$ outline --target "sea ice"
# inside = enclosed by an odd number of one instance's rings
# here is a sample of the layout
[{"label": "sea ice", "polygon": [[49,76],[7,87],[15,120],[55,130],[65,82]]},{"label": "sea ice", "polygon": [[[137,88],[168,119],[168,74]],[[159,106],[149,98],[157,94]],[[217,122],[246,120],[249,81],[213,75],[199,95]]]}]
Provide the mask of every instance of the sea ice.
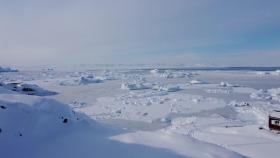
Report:
[{"label": "sea ice", "polygon": [[3,72],[18,72],[18,70],[7,67],[1,67],[0,65],[0,73]]},{"label": "sea ice", "polygon": [[81,85],[83,85],[95,83],[99,83],[103,82],[104,79],[100,78],[101,77],[96,77],[92,75],[88,75],[90,76],[85,76],[87,77],[83,76],[81,77],[79,83]]},{"label": "sea ice", "polygon": [[143,83],[122,83],[121,88],[121,89],[128,90],[138,90],[149,89],[149,87],[144,85]]},{"label": "sea ice", "polygon": [[199,80],[198,80],[192,80],[191,79],[190,84],[204,84],[207,83]]}]

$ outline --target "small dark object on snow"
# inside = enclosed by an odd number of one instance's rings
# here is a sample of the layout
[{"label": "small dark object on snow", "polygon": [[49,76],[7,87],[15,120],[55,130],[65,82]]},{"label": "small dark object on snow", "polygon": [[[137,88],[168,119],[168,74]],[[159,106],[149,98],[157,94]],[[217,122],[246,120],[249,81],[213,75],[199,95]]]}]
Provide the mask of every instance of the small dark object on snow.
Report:
[{"label": "small dark object on snow", "polygon": [[264,128],[263,127],[259,127],[259,130],[263,130]]},{"label": "small dark object on snow", "polygon": [[1,134],[2,130],[0,127],[0,132]]},{"label": "small dark object on snow", "polygon": [[67,123],[68,121],[68,119],[66,117],[63,121],[63,123]]},{"label": "small dark object on snow", "polygon": [[0,105],[1,109],[6,109],[8,108],[2,105],[1,107]]},{"label": "small dark object on snow", "polygon": [[147,116],[149,114],[146,112],[141,115],[143,116]]},{"label": "small dark object on snow", "polygon": [[227,125],[223,127],[227,128],[231,128],[244,127],[241,125]]},{"label": "small dark object on snow", "polygon": [[31,92],[35,91],[31,88],[25,87],[22,89],[22,91],[27,92]]},{"label": "small dark object on snow", "polygon": [[123,112],[121,110],[117,110],[116,112],[117,114],[121,114]]},{"label": "small dark object on snow", "polygon": [[22,135],[22,133],[19,133],[20,138]]},{"label": "small dark object on snow", "polygon": [[22,91],[26,93],[28,95],[34,95],[35,94],[35,90],[31,88],[28,87],[24,87],[23,89],[22,87]]},{"label": "small dark object on snow", "polygon": [[248,102],[240,102],[242,103],[237,103],[236,102],[235,107],[246,107],[250,106],[250,103]]}]

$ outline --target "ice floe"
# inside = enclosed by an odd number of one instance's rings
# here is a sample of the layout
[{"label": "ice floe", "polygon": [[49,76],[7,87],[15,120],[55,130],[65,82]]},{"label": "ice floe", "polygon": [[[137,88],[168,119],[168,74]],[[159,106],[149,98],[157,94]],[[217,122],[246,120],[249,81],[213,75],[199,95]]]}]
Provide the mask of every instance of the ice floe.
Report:
[{"label": "ice floe", "polygon": [[[80,77],[74,77],[72,76],[67,79],[62,79],[57,81],[58,84],[62,86],[70,86],[85,85],[97,83],[101,83],[104,82],[105,79],[102,77],[91,75],[83,75]],[[80,76],[79,74],[78,76]]]},{"label": "ice floe", "polygon": [[149,72],[154,75],[155,76],[156,76],[164,78],[188,78],[193,77],[194,74],[189,72],[182,71],[168,70],[164,70],[154,69]]},{"label": "ice floe", "polygon": [[0,73],[3,72],[18,72],[18,70],[7,67],[1,67],[0,65]]},{"label": "ice floe", "polygon": [[192,80],[191,79],[190,84],[206,84],[206,82],[199,80]]},{"label": "ice floe", "polygon": [[154,85],[152,89],[160,91],[173,92],[175,92],[181,90],[180,86],[176,85]]},{"label": "ice floe", "polygon": [[145,83],[122,83],[121,88],[121,89],[128,90],[139,90],[148,89],[151,88],[145,85],[143,84]]},{"label": "ice floe", "polygon": [[92,75],[88,75],[90,76],[82,76],[79,81],[79,84],[82,85],[90,84],[95,83],[99,83],[103,82],[104,79],[100,77],[96,77]]},{"label": "ice floe", "polygon": [[280,88],[272,88],[274,89],[262,90],[262,89],[258,91],[253,93],[249,96],[251,96],[251,98],[264,100],[273,100],[279,102],[280,102]]},{"label": "ice floe", "polygon": [[280,76],[280,70],[277,70],[273,71],[260,71],[256,72],[257,75],[261,75],[262,76],[267,75],[271,75]]}]

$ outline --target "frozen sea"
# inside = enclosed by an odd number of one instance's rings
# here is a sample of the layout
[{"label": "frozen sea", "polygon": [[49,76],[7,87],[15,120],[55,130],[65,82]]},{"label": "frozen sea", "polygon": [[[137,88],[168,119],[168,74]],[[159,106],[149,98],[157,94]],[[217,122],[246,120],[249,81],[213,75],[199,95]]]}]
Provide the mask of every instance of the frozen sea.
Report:
[{"label": "frozen sea", "polygon": [[[99,67],[95,68],[63,69],[48,68],[33,70],[22,69],[18,71],[6,72],[0,72],[0,153],[6,157],[75,157],[79,156],[86,157],[204,157],[247,157],[262,158],[266,157],[277,158],[280,145],[280,135],[268,129],[268,116],[275,110],[280,110],[280,67],[261,67],[187,68],[174,67],[170,68],[163,67],[125,68]],[[19,149],[18,153],[13,152],[15,147]]]}]

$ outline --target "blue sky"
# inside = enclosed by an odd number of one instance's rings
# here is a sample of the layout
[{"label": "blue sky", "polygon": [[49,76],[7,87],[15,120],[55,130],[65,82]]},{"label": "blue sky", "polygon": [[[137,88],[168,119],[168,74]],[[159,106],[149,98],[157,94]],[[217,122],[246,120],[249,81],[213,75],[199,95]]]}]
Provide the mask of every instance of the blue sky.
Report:
[{"label": "blue sky", "polygon": [[0,64],[9,65],[30,65],[51,64],[60,65],[83,64],[155,64],[159,63],[166,64],[184,64],[188,66],[274,66],[280,66],[279,57],[280,59],[280,0],[233,0],[229,1],[221,0],[105,0],[50,0],[46,1],[36,0],[0,0]]}]

